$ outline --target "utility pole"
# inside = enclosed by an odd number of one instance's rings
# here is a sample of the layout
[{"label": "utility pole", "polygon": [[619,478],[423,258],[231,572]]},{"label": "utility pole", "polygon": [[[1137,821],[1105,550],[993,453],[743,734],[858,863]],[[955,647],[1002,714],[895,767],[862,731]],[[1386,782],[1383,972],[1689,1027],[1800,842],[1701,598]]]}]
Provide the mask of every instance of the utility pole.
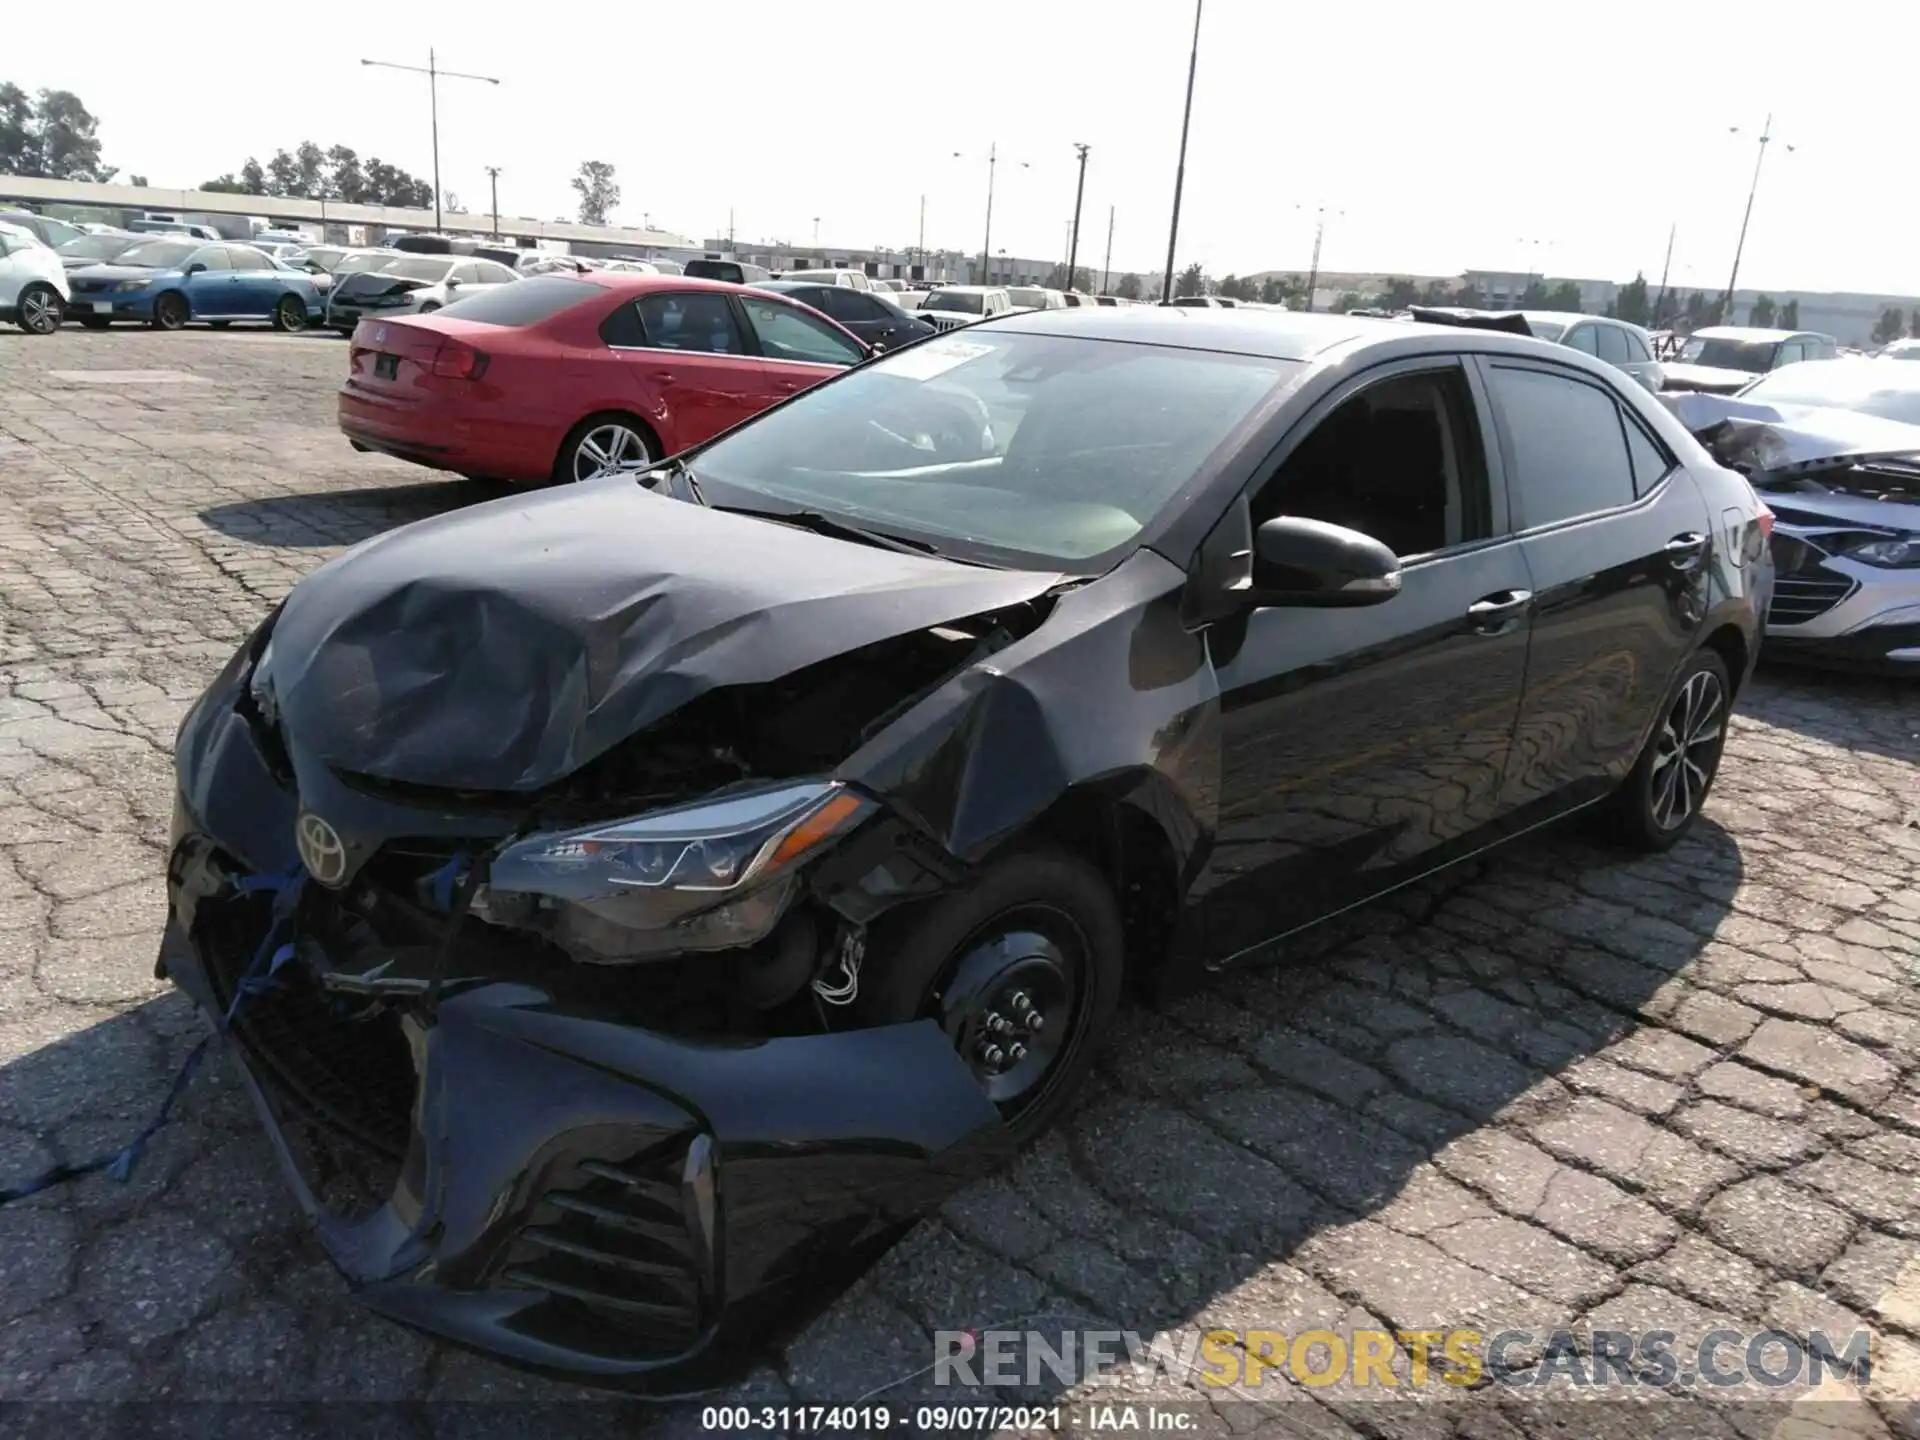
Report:
[{"label": "utility pole", "polygon": [[918,240],[916,252],[920,264],[924,270],[926,258],[925,241],[925,197],[924,192],[919,198],[919,217]]},{"label": "utility pole", "polygon": [[490,179],[492,224],[492,236],[497,239],[499,235],[499,213],[497,179],[502,167],[488,166],[484,167]]},{"label": "utility pole", "polygon": [[436,52],[430,48],[428,66],[424,68],[392,62],[362,59],[361,65],[401,70],[425,75],[429,78],[432,134],[432,151],[435,229],[440,231],[442,224],[440,175],[437,114],[437,81],[440,77],[469,79],[497,86],[501,83],[497,78],[438,69]]},{"label": "utility pole", "polygon": [[1317,213],[1315,235],[1305,299],[1305,311],[1313,312],[1324,230],[1324,222],[1325,210],[1323,205]]},{"label": "utility pole", "polygon": [[729,254],[733,253],[735,248],[735,214],[734,207],[730,206],[727,237]]},{"label": "utility pole", "polygon": [[[981,257],[981,275],[978,283],[985,284],[990,271],[991,251],[991,225],[997,163],[997,140],[991,144],[987,158],[989,175],[986,199],[985,227]],[[954,158],[969,158],[961,151],[952,152]],[[1016,161],[1021,168],[1031,168],[1028,161]]]},{"label": "utility pole", "polygon": [[1110,205],[1109,227],[1106,246],[1101,289],[1100,294],[1110,294],[1111,252],[1114,229],[1115,207]]},{"label": "utility pole", "polygon": [[[1719,319],[1724,322],[1731,320],[1737,278],[1760,175],[1766,152],[1766,148],[1773,138],[1771,134],[1772,117],[1769,113],[1758,140],[1758,152],[1738,238],[1728,285],[1720,307]],[[1738,133],[1738,127],[1730,127],[1730,133]],[[1787,145],[1789,153],[1795,148],[1791,145]]]},{"label": "utility pole", "polygon": [[1667,297],[1672,255],[1677,231],[1677,221],[1670,225],[1669,241],[1663,266],[1658,297],[1653,308],[1650,318],[1651,324],[1658,325]]},{"label": "utility pole", "polygon": [[1163,277],[1163,304],[1171,301],[1174,282],[1174,267],[1178,228],[1184,181],[1184,172],[1197,64],[1197,55],[1203,0],[1196,0],[1194,27],[1174,193],[1165,273]]},{"label": "utility pole", "polygon": [[1074,282],[1087,160],[1090,147],[1084,143],[1076,143],[1074,147],[1078,153],[1079,170],[1067,268],[1067,283],[1065,288],[1070,291],[1075,288]]}]

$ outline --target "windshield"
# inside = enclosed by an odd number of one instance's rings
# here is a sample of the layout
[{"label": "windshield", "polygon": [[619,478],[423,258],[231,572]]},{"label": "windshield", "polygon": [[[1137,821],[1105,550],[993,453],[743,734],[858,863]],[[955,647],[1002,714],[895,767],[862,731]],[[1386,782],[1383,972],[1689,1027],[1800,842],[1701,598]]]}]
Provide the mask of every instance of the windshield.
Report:
[{"label": "windshield", "polygon": [[1155,517],[1261,400],[1303,368],[1288,360],[1015,332],[996,335],[971,330],[923,343],[856,369],[731,433],[694,457],[699,478],[713,504],[815,510],[874,529],[925,535],[943,552],[971,553],[995,563],[1075,564],[1126,546]]},{"label": "windshield", "polygon": [[200,241],[151,240],[134,244],[116,257],[117,263],[163,269],[175,268],[185,263],[189,257],[201,248]]},{"label": "windshield", "polygon": [[60,255],[99,260],[111,259],[140,242],[137,237],[121,235],[95,234],[85,234],[57,246]]},{"label": "windshield", "polygon": [[401,256],[392,258],[378,268],[380,272],[418,281],[437,283],[445,279],[459,261],[454,258],[436,258]]},{"label": "windshield", "polygon": [[1010,300],[1013,305],[1039,309],[1047,307],[1047,293],[1044,289],[1032,287],[1019,287],[1008,290]]},{"label": "windshield", "polygon": [[1891,374],[1887,368],[1871,360],[1815,362],[1789,366],[1767,375],[1745,387],[1738,398],[1778,405],[1805,405],[1852,410],[1907,423],[1920,424],[1920,377],[1904,380],[1905,370]]},{"label": "windshield", "polygon": [[288,258],[305,259],[323,271],[332,272],[349,252],[342,249],[330,247],[308,247],[297,256]]},{"label": "windshield", "polygon": [[1778,347],[1778,341],[1750,341],[1721,338],[1693,337],[1686,341],[1677,358],[1684,363],[1763,374],[1770,369]]},{"label": "windshield", "polygon": [[943,310],[977,314],[984,314],[984,297],[980,292],[967,293],[948,290],[934,291],[922,301],[920,308],[926,310]]},{"label": "windshield", "polygon": [[1525,319],[1530,332],[1536,337],[1555,342],[1560,341],[1569,326],[1564,322],[1526,314]]},{"label": "windshield", "polygon": [[337,263],[332,272],[336,275],[342,275],[377,270],[393,257],[388,254],[363,252],[346,256]]}]

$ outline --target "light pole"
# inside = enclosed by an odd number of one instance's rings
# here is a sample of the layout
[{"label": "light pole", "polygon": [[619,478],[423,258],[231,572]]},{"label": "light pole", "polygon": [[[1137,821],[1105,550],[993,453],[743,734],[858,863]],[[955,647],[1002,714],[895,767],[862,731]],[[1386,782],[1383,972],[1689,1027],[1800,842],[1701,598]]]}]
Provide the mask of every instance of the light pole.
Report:
[{"label": "light pole", "polygon": [[1674,245],[1677,234],[1677,222],[1673,222],[1670,226],[1669,240],[1661,277],[1659,295],[1655,302],[1649,318],[1652,325],[1657,326],[1662,322],[1660,318],[1666,302]]},{"label": "light pole", "polygon": [[438,69],[436,53],[430,48],[428,67],[421,67],[363,58],[360,63],[364,66],[395,69],[425,75],[429,78],[432,125],[432,147],[435,229],[440,231],[442,222],[437,116],[437,80],[441,77],[469,79],[497,86],[501,83],[497,78]]},{"label": "light pole", "polygon": [[1102,283],[1100,293],[1104,295],[1110,293],[1110,282],[1111,254],[1115,215],[1115,207],[1110,205],[1109,227],[1103,269]]},{"label": "light pole", "polygon": [[1074,282],[1087,160],[1090,147],[1086,144],[1076,142],[1074,147],[1078,154],[1079,170],[1067,266],[1067,290],[1072,291],[1075,287]]},{"label": "light pole", "polygon": [[[997,164],[997,141],[991,143],[987,159],[989,176],[986,198],[985,223],[982,253],[982,284],[987,283],[991,257],[991,226]],[[1023,168],[1031,168],[1028,161],[1011,162]],[[954,158],[967,158],[963,152],[952,153]]]},{"label": "light pole", "polygon": [[[1313,312],[1327,210],[1323,204],[1316,208],[1316,223],[1304,307],[1307,312]],[[1334,210],[1335,216],[1344,216],[1344,211]]]},{"label": "light pole", "polygon": [[[1769,113],[1758,140],[1758,152],[1738,238],[1728,285],[1720,307],[1719,319],[1724,322],[1731,319],[1737,277],[1756,194],[1758,181],[1768,144],[1772,141],[1771,130],[1772,117]],[[1739,134],[1739,127],[1729,127],[1729,133]],[[1791,154],[1795,147],[1789,143],[1786,147]]]},{"label": "light pole", "polygon": [[497,179],[502,167],[488,166],[485,169],[490,179],[492,223],[492,236],[497,239],[499,235],[499,213]]},{"label": "light pole", "polygon": [[1194,27],[1174,193],[1165,273],[1163,277],[1163,304],[1170,303],[1173,291],[1175,254],[1184,180],[1184,172],[1195,80],[1203,0],[1196,0]]}]

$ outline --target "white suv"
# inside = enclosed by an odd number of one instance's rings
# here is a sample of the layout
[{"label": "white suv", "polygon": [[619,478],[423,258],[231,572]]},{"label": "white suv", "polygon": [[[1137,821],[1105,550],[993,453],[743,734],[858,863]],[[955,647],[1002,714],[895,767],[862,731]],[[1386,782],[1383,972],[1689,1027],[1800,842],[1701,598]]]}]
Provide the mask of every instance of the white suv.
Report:
[{"label": "white suv", "polygon": [[71,294],[64,265],[59,256],[26,229],[0,223],[0,319],[11,318],[24,330],[33,335],[50,335],[59,328]]}]

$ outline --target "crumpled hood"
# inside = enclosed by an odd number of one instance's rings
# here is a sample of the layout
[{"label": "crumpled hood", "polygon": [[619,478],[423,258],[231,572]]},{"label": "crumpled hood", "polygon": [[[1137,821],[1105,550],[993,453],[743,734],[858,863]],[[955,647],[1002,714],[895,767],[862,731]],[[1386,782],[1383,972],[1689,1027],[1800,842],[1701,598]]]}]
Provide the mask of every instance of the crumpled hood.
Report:
[{"label": "crumpled hood", "polygon": [[1752,473],[1782,474],[1920,455],[1920,426],[1861,411],[1819,406],[1778,404],[1727,396],[1683,392],[1659,397],[1689,431],[1704,442],[1721,464]]},{"label": "crumpled hood", "polygon": [[1670,390],[1689,391],[1702,391],[1731,394],[1760,378],[1755,374],[1735,369],[1670,361],[1663,363],[1665,387]]},{"label": "crumpled hood", "polygon": [[311,574],[291,591],[272,633],[268,673],[283,726],[296,745],[336,768],[421,786],[526,792],[548,786],[712,688],[765,682],[864,645],[1037,598],[1064,579],[1059,574],[993,570],[841,541],[656,495],[628,480],[612,478],[468,508],[377,536]]},{"label": "crumpled hood", "polygon": [[1778,490],[1763,486],[1757,491],[1783,524],[1853,526],[1904,531],[1920,535],[1920,503],[1878,499],[1871,496],[1803,490]]}]

